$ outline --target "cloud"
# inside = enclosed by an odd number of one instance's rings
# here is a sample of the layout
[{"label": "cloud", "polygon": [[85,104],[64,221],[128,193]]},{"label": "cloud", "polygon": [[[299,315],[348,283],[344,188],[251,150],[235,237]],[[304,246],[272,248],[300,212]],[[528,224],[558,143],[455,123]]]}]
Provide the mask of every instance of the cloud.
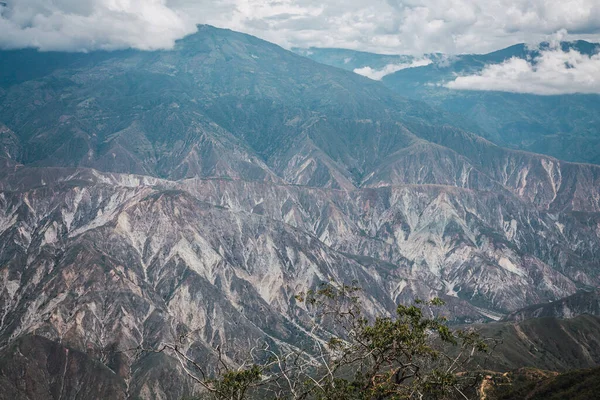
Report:
[{"label": "cloud", "polygon": [[403,69],[425,66],[431,64],[432,62],[430,59],[424,58],[422,59],[416,59],[409,63],[389,64],[381,69],[373,69],[367,66],[365,67],[354,69],[353,72],[367,77],[374,80],[380,80],[384,77],[390,74],[394,73]]},{"label": "cloud", "polygon": [[277,3],[296,6],[295,19],[281,19],[270,21],[259,29],[249,26],[246,21],[257,19],[254,15],[265,8],[255,5],[265,2],[261,0],[245,0],[246,9],[227,25],[235,29],[249,32],[287,46],[343,47],[360,50],[399,54],[421,54],[439,52],[455,54],[459,53],[486,52],[520,42],[544,40],[547,35],[564,28],[575,36],[586,35],[596,38],[600,38],[600,3],[596,0],[565,0],[559,3],[554,0],[497,0],[493,1],[471,0],[327,0],[323,1],[305,0],[290,1],[282,0]]},{"label": "cloud", "polygon": [[447,83],[445,86],[451,89],[497,91],[543,95],[552,95],[582,93],[587,94],[600,94],[600,54],[590,55],[584,54],[572,49],[564,51],[556,44],[549,49],[541,51],[538,57],[530,60],[511,58],[503,63],[485,66],[481,72],[473,75],[457,77],[454,81]]},{"label": "cloud", "polygon": [[0,47],[36,47],[44,49],[77,50],[110,49],[129,47],[144,49],[170,48],[175,40],[193,32],[197,23],[205,23],[249,33],[287,47],[339,47],[383,53],[404,54],[487,52],[519,42],[543,40],[547,35],[564,28],[570,32],[569,39],[582,38],[600,41],[600,1],[594,0],[379,0],[87,0],[3,0],[9,4],[0,13]]},{"label": "cloud", "polygon": [[112,50],[132,47],[145,50],[163,49],[172,47],[175,40],[194,32],[196,28],[195,22],[167,5],[165,0],[6,0],[8,6],[0,8],[0,48],[11,48],[34,47],[43,50],[85,51],[97,49]]}]

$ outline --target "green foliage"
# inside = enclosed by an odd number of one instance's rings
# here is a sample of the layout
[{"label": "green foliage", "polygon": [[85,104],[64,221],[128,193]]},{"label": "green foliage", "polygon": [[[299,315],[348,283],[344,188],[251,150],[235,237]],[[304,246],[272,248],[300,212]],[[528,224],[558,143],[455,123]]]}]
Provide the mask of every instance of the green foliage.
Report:
[{"label": "green foliage", "polygon": [[227,371],[218,379],[214,381],[214,391],[213,396],[217,399],[244,399],[247,393],[252,386],[261,380],[262,370],[259,366],[254,365],[249,368],[238,371]]},{"label": "green foliage", "polygon": [[313,320],[312,335],[314,342],[311,352],[288,352],[274,351],[267,347],[261,349],[270,356],[262,357],[263,363],[245,364],[253,367],[236,370],[228,370],[208,385],[214,399],[272,398],[277,399],[355,400],[435,399],[468,398],[464,392],[472,393],[480,377],[476,374],[466,374],[474,353],[488,351],[487,343],[474,331],[452,330],[447,326],[445,317],[435,315],[434,310],[444,305],[443,300],[418,301],[411,305],[398,305],[394,315],[365,315],[360,299],[360,289],[355,282],[350,285],[323,282],[319,287],[298,294],[295,298],[299,307],[303,307]]}]

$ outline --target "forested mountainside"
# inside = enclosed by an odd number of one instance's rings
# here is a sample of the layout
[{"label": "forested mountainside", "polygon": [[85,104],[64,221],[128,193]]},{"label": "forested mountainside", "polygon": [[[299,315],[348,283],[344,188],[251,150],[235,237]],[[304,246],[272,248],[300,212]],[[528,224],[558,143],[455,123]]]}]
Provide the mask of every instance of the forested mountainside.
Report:
[{"label": "forested mountainside", "polygon": [[[214,360],[217,345],[234,361],[254,342],[265,339],[278,346],[292,346],[306,336],[306,310],[293,299],[295,294],[322,281],[357,282],[364,288],[364,302],[371,314],[392,312],[396,303],[441,296],[453,323],[497,320],[523,307],[557,300],[600,284],[600,166],[566,162],[547,156],[503,148],[483,138],[470,122],[427,105],[401,96],[379,83],[343,70],[325,66],[256,38],[203,25],[199,32],[178,42],[174,51],[71,54],[4,51],[0,92],[0,344],[9,364],[0,365],[3,385],[12,398],[48,393],[38,398],[77,398],[88,391],[116,398],[178,398],[194,390],[178,363],[164,354],[130,352],[140,345],[152,347],[187,334],[186,354],[199,360]],[[19,365],[18,375],[5,365]]]},{"label": "forested mountainside", "polygon": [[[531,61],[540,55],[540,50],[548,50],[549,44],[545,42],[535,49],[524,44],[516,45],[487,54],[468,54],[460,55],[428,54],[421,57],[384,55],[340,49],[293,49],[297,52],[319,62],[364,74],[366,67],[373,77],[379,77],[384,85],[404,96],[424,102],[462,116],[475,126],[478,134],[498,144],[512,148],[545,154],[569,161],[600,164],[600,113],[600,95],[593,94],[542,95],[493,91],[449,89],[446,85],[460,76],[478,74],[486,67],[500,64],[514,58]],[[581,40],[574,42],[562,42],[559,48],[563,51],[576,51],[584,57],[596,55],[600,49],[600,45]]]}]

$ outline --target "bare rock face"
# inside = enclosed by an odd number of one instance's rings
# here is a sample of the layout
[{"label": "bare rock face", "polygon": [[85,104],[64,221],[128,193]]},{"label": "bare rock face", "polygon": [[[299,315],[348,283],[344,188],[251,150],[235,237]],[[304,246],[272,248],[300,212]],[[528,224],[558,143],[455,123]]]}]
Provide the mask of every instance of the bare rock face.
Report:
[{"label": "bare rock face", "polygon": [[[444,298],[455,321],[499,319],[503,314],[530,304],[550,301],[575,293],[579,285],[598,285],[594,262],[578,254],[591,254],[598,245],[597,226],[583,228],[579,219],[568,214],[555,215],[529,207],[519,197],[440,186],[408,186],[348,191],[225,180],[144,181],[142,177],[60,170],[43,185],[3,192],[0,200],[2,207],[2,306],[1,333],[5,343],[33,333],[86,352],[93,359],[101,360],[131,387],[130,393],[146,393],[143,397],[172,398],[174,392],[162,387],[161,375],[148,366],[159,363],[148,355],[118,351],[176,341],[181,334],[190,334],[187,350],[201,359],[211,360],[215,346],[224,348],[231,359],[239,358],[245,349],[263,338],[292,345],[304,340],[305,312],[294,303],[293,294],[330,278],[346,282],[357,280],[364,287],[365,302],[372,313],[391,311],[396,303],[437,296]],[[586,240],[575,241],[568,235],[574,231]],[[163,361],[160,366],[169,365],[177,372],[177,363]],[[192,389],[191,383],[182,378],[181,387]]]},{"label": "bare rock face", "polygon": [[322,281],[358,282],[364,288],[363,301],[369,313],[388,313],[399,303],[438,296],[447,301],[446,312],[455,323],[496,320],[525,306],[553,301],[600,284],[600,167],[566,163],[548,157],[503,149],[455,125],[452,117],[420,104],[407,101],[372,81],[306,60],[258,39],[203,26],[199,33],[182,41],[173,52],[126,52],[64,56],[64,63],[31,80],[6,82],[0,94],[0,131],[0,330],[0,350],[11,360],[21,357],[16,349],[32,349],[16,362],[41,372],[23,374],[25,385],[3,368],[0,377],[11,398],[85,398],[82,387],[101,398],[176,399],[199,390],[184,372],[179,361],[168,354],[135,351],[139,347],[154,348],[186,338],[181,349],[210,368],[217,346],[234,362],[256,343],[266,339],[275,346],[297,346],[306,339],[307,315],[293,295]]}]

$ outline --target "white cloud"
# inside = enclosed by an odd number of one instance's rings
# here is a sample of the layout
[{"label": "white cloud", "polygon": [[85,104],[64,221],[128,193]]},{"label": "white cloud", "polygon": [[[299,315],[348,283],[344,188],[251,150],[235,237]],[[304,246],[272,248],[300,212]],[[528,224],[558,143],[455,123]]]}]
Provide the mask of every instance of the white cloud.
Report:
[{"label": "white cloud", "polygon": [[500,64],[488,65],[478,74],[457,77],[454,81],[445,84],[449,89],[499,91],[545,95],[552,95],[582,93],[587,94],[593,93],[600,94],[600,54],[590,55],[582,54],[575,50],[564,51],[556,44],[549,49],[541,51],[539,56],[531,60],[512,58]]},{"label": "white cloud", "polygon": [[403,54],[486,52],[519,42],[543,40],[548,34],[564,28],[571,32],[569,39],[582,37],[591,40],[600,40],[600,1],[594,0],[357,0],[4,0],[8,5],[0,14],[0,48],[31,46],[46,49],[107,49],[133,47],[144,49],[169,48],[176,39],[194,31],[196,23],[206,23],[252,34],[287,47],[340,47],[384,53]]},{"label": "white cloud", "polygon": [[4,0],[9,4],[0,10],[0,47],[8,48],[34,47],[43,50],[57,50],[80,51],[99,49],[111,50],[131,47],[147,50],[171,48],[175,40],[196,31],[196,24],[178,11],[167,6],[166,0]]},{"label": "white cloud", "polygon": [[384,77],[390,74],[394,73],[403,69],[425,66],[431,64],[432,62],[430,59],[424,58],[422,59],[416,59],[409,63],[389,64],[381,69],[373,69],[367,66],[365,67],[354,69],[353,72],[367,77],[374,80],[380,80]]}]

